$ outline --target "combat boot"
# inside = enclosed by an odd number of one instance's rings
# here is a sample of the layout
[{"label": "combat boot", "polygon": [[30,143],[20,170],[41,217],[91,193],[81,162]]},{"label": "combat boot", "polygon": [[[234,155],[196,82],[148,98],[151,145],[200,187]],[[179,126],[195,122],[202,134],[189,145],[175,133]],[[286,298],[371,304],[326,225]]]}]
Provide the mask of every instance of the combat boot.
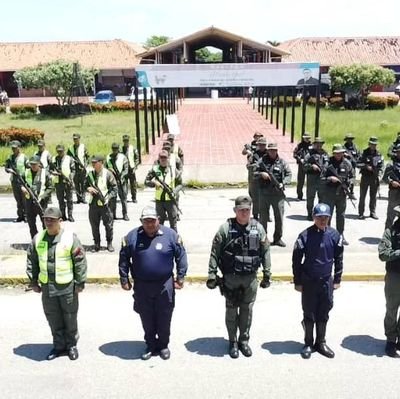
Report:
[{"label": "combat boot", "polygon": [[246,357],[251,357],[252,355],[252,351],[248,343],[242,342],[238,345],[240,352]]},{"label": "combat boot", "polygon": [[123,217],[124,222],[125,221],[129,221],[130,220],[127,214],[124,214]]},{"label": "combat boot", "polygon": [[114,248],[111,241],[108,241],[107,244],[107,250],[110,252],[114,252]]},{"label": "combat boot", "polygon": [[304,340],[305,344],[301,352],[301,357],[304,359],[308,359],[310,358],[313,351],[314,336],[313,335],[314,326],[314,322],[310,320],[303,320],[302,323],[303,328],[305,333],[305,337]]},{"label": "combat boot", "polygon": [[91,252],[99,252],[100,250],[100,243],[95,243],[93,247],[91,247]]},{"label": "combat boot", "polygon": [[230,341],[229,344],[229,354],[231,358],[235,359],[239,357],[239,354],[238,343],[234,341]]},{"label": "combat boot", "polygon": [[396,347],[397,346],[396,343],[389,341],[387,341],[385,348],[385,352],[389,357],[396,358],[400,356],[397,354]]},{"label": "combat boot", "polygon": [[316,325],[316,330],[317,334],[315,346],[314,345],[315,350],[324,356],[325,356],[329,358],[334,358],[335,354],[331,349],[327,346],[325,338],[326,334],[326,330],[327,322],[317,322]]}]

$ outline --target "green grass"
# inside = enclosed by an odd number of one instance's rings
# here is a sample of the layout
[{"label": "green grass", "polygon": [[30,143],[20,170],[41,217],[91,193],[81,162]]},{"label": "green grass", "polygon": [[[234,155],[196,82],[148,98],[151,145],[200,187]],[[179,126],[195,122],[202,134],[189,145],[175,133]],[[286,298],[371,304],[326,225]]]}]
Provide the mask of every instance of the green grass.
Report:
[{"label": "green grass", "polygon": [[[51,154],[56,154],[55,148],[57,144],[63,144],[67,147],[73,144],[72,137],[73,133],[81,133],[81,142],[87,146],[88,150],[91,155],[98,153],[103,154],[108,154],[111,150],[111,143],[116,142],[122,144],[122,135],[129,134],[131,138],[130,143],[136,145],[135,112],[121,111],[120,112],[104,113],[105,114],[97,113],[69,119],[56,119],[38,116],[24,117],[19,117],[7,114],[0,114],[0,128],[4,128],[12,126],[26,128],[35,128],[41,130],[45,133],[44,140],[45,138],[47,148]],[[9,147],[0,146],[0,163],[2,165],[11,152]],[[142,152],[144,152],[144,121],[143,112],[140,113],[141,136]],[[29,156],[37,150],[36,146],[29,145],[22,150]],[[150,112],[149,115],[149,136],[151,145],[151,133]]]}]

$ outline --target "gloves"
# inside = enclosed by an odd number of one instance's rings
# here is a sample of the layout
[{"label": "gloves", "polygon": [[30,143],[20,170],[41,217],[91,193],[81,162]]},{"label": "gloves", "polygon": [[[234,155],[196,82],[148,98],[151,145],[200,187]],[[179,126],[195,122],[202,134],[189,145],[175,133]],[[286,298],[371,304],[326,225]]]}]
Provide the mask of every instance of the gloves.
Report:
[{"label": "gloves", "polygon": [[207,288],[211,289],[215,289],[217,286],[217,280],[215,279],[208,279],[206,283]]},{"label": "gloves", "polygon": [[264,276],[261,281],[260,283],[260,287],[264,289],[270,287],[270,280],[268,276]]}]

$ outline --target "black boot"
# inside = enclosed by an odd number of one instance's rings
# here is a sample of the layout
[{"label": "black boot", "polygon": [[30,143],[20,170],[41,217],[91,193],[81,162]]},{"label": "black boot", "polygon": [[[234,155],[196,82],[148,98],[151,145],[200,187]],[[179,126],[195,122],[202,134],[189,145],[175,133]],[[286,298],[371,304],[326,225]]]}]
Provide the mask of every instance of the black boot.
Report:
[{"label": "black boot", "polygon": [[107,244],[107,250],[110,252],[114,252],[114,248],[111,241],[108,241]]},{"label": "black boot", "polygon": [[325,335],[326,337],[326,330],[327,322],[317,322],[316,325],[317,336],[316,339],[315,350],[324,356],[328,357],[329,358],[334,358],[335,354],[326,344]]},{"label": "black boot", "polygon": [[239,352],[238,343],[234,341],[230,341],[229,344],[229,354],[231,358],[235,359],[239,357]]},{"label": "black boot", "polygon": [[314,322],[310,320],[304,320],[303,319],[302,324],[305,334],[305,339],[304,337],[305,344],[301,352],[301,355],[303,359],[308,359],[310,358],[313,351],[314,336],[313,334],[314,326]]},{"label": "black boot", "polygon": [[399,357],[396,351],[396,346],[397,346],[395,342],[387,341],[386,344],[385,349],[385,353],[390,357],[395,358]]}]

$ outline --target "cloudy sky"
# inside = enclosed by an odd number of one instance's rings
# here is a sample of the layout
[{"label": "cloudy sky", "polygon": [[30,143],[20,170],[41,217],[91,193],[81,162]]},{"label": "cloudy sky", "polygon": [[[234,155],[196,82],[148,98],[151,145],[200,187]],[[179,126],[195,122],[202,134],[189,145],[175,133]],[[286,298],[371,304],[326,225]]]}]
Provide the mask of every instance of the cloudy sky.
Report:
[{"label": "cloudy sky", "polygon": [[261,42],[272,40],[282,41],[292,38],[310,36],[387,36],[400,35],[399,0],[339,0],[329,1],[267,0],[164,0],[106,0],[13,0],[1,2],[1,27],[0,42],[29,41],[88,40],[107,40],[117,38],[142,43],[151,35],[165,35],[175,39],[213,25]]}]

